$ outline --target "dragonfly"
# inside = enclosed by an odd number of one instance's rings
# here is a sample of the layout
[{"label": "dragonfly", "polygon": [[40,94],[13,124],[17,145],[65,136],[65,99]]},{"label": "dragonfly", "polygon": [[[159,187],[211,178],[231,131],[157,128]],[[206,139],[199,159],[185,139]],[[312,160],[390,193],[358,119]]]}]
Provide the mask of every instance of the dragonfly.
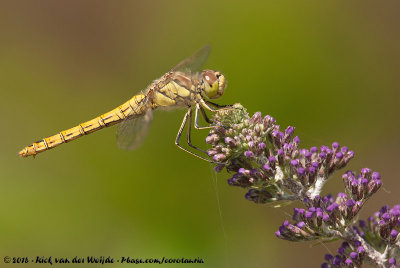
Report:
[{"label": "dragonfly", "polygon": [[[206,153],[205,151],[193,145],[191,141],[191,132],[192,118],[194,109],[194,128],[199,129],[213,128],[212,123],[205,111],[215,112],[226,109],[230,109],[231,105],[220,105],[210,101],[222,96],[226,87],[226,78],[220,71],[207,70],[200,70],[210,54],[210,46],[206,45],[188,58],[182,61],[159,79],[155,80],[144,90],[116,108],[93,119],[35,142],[22,149],[18,154],[21,157],[35,156],[40,153],[83,136],[113,125],[120,123],[116,133],[117,146],[124,150],[134,150],[141,145],[149,130],[153,117],[153,109],[188,108],[176,137],[175,144],[181,149],[203,160],[213,163],[216,163],[181,146],[180,141],[183,131],[187,124],[187,144],[194,149]],[[199,113],[209,125],[205,126],[199,126]]]}]

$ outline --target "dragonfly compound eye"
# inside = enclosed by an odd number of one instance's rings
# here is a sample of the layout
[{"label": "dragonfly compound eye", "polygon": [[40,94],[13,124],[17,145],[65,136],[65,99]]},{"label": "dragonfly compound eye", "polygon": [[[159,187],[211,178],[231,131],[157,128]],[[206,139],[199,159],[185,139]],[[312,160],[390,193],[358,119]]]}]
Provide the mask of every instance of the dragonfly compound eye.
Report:
[{"label": "dragonfly compound eye", "polygon": [[207,70],[203,71],[202,76],[204,84],[204,92],[208,98],[213,99],[218,98],[223,94],[225,87],[226,83],[225,78],[221,73],[212,71],[213,70]]}]

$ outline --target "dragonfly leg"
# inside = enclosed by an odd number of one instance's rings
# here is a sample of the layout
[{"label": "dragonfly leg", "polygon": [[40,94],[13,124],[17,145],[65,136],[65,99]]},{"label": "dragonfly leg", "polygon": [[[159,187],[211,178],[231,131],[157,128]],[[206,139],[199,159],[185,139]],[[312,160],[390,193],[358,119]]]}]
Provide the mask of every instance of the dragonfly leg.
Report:
[{"label": "dragonfly leg", "polygon": [[[190,112],[188,120],[187,137],[187,144],[191,147],[204,153],[207,154],[207,152],[195,146],[191,143],[191,133],[192,117],[192,112]],[[191,108],[190,111],[192,111]]]},{"label": "dragonfly leg", "polygon": [[205,112],[203,107],[202,107],[198,104],[196,104],[195,113],[195,123],[194,125],[196,129],[206,129],[215,128],[215,126],[207,126],[203,127],[199,126],[199,121],[198,123],[199,117],[199,110],[207,123],[211,124],[212,122],[207,116]]},{"label": "dragonfly leg", "polygon": [[191,124],[191,115],[192,111],[190,108],[187,113],[185,115],[179,130],[176,138],[175,143],[179,148],[188,153],[192,155],[210,163],[214,163],[218,164],[218,162],[215,162],[211,160],[207,159],[192,152],[182,147],[179,142],[183,131],[188,120],[189,118],[190,120],[189,124]]},{"label": "dragonfly leg", "polygon": [[233,105],[222,105],[206,100],[205,101],[206,103],[213,106],[217,108],[232,108]]},{"label": "dragonfly leg", "polygon": [[200,110],[202,114],[203,117],[208,124],[212,124],[213,122],[212,120],[208,118],[207,114],[205,112],[204,108],[200,106]]},{"label": "dragonfly leg", "polygon": [[219,105],[205,100],[201,98],[200,101],[201,106],[208,110],[212,112],[217,112],[223,110],[227,110],[236,109],[231,106],[233,105],[221,106],[216,108],[218,109],[216,109],[209,105]]}]

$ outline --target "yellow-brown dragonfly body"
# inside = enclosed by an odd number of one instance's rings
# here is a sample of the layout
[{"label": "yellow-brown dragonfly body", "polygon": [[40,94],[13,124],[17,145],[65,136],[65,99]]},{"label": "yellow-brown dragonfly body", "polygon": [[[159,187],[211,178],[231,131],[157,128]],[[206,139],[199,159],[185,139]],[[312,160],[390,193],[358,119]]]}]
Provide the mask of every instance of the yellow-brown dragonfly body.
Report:
[{"label": "yellow-brown dragonfly body", "polygon": [[117,131],[117,142],[120,148],[131,150],[137,148],[146,135],[152,119],[152,110],[161,107],[187,107],[188,109],[183,121],[175,142],[180,148],[206,161],[211,161],[191,152],[179,145],[180,137],[185,126],[188,121],[188,145],[199,150],[201,150],[191,144],[190,139],[190,131],[192,115],[192,107],[195,107],[195,127],[199,129],[209,127],[198,127],[198,112],[200,111],[208,123],[210,121],[205,114],[204,108],[211,111],[217,111],[213,107],[219,108],[223,107],[206,100],[205,97],[211,99],[220,97],[223,93],[226,85],[225,77],[221,73],[209,70],[205,70],[201,72],[197,71],[207,58],[210,50],[208,44],[193,55],[193,56],[183,61],[159,79],[154,81],[145,91],[133,97],[122,105],[100,116],[54,135],[38,141],[26,147],[19,152],[19,156],[23,157],[32,156],[73,140],[84,135],[89,134],[106,127],[122,122]]}]

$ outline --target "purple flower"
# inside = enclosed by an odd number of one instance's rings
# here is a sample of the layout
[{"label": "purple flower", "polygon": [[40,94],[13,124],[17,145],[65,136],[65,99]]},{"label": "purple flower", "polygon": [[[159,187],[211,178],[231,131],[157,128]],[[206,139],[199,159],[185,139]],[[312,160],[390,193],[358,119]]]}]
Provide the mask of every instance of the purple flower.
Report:
[{"label": "purple flower", "polygon": [[333,142],[332,147],[334,149],[336,149],[340,147],[339,143],[337,142]]},{"label": "purple flower", "polygon": [[336,203],[332,203],[334,204],[329,205],[326,210],[329,212],[331,212],[338,208],[339,205]]},{"label": "purple flower", "polygon": [[358,253],[356,252],[352,252],[351,251],[350,256],[352,259],[356,259],[358,255]]},{"label": "purple flower", "polygon": [[346,206],[349,207],[353,207],[356,203],[353,199],[348,199],[346,202]]},{"label": "purple flower", "polygon": [[332,264],[336,265],[340,265],[341,261],[341,260],[340,256],[337,255],[333,258],[332,263]]},{"label": "purple flower", "polygon": [[388,221],[390,218],[391,217],[389,213],[385,212],[387,213],[382,214],[382,216],[381,216],[383,220]]},{"label": "purple flower", "polygon": [[395,239],[399,233],[399,232],[393,229],[390,234],[392,238],[394,238]]},{"label": "purple flower", "polygon": [[217,162],[221,162],[225,160],[226,158],[227,157],[223,154],[217,154],[213,156],[213,161]]},{"label": "purple flower", "polygon": [[312,218],[313,214],[314,213],[309,211],[305,213],[305,217],[309,219],[310,218]]},{"label": "purple flower", "polygon": [[285,130],[285,132],[288,136],[289,135],[293,134],[294,130],[294,127],[290,126]]},{"label": "purple flower", "polygon": [[345,264],[348,265],[352,264],[354,262],[350,259],[348,257],[345,261]]},{"label": "purple flower", "polygon": [[253,152],[249,151],[247,151],[246,150],[245,155],[247,158],[252,158],[254,156]]},{"label": "purple flower", "polygon": [[[307,148],[300,148],[300,138],[294,134],[295,128],[290,126],[283,131],[272,116],[262,117],[261,113],[256,113],[250,117],[242,106],[234,104],[234,109],[217,111],[213,119],[214,127],[205,141],[212,146],[206,153],[216,162],[224,162],[219,164],[217,170],[224,168],[233,174],[228,181],[229,185],[236,186],[247,189],[245,199],[261,204],[283,204],[293,201],[301,201],[306,209],[300,208],[295,209],[292,217],[293,223],[285,221],[274,234],[281,239],[292,241],[305,241],[342,238],[350,243],[345,243],[338,249],[339,255],[326,257],[323,267],[361,266],[373,247],[381,247],[376,250],[382,253],[382,248],[395,245],[400,229],[400,205],[392,208],[387,207],[372,216],[366,221],[359,221],[358,227],[352,224],[357,218],[357,214],[364,204],[382,185],[380,174],[364,167],[359,173],[348,171],[342,177],[345,189],[335,199],[332,195],[321,197],[322,188],[328,179],[341,176],[332,176],[336,171],[345,167],[354,156],[354,152],[336,142],[332,143],[331,147],[325,146]],[[361,245],[370,245],[365,248]]]},{"label": "purple flower", "polygon": [[224,141],[225,141],[226,144],[228,144],[232,142],[234,140],[230,137],[225,137]]},{"label": "purple flower", "polygon": [[258,145],[259,147],[259,149],[264,150],[266,148],[266,144],[263,142],[262,142]]},{"label": "purple flower", "polygon": [[371,173],[371,170],[368,168],[364,168],[361,170],[361,174],[365,175]]},{"label": "purple flower", "polygon": [[372,177],[372,179],[376,180],[380,180],[380,173],[378,172],[373,172]]},{"label": "purple flower", "polygon": [[263,168],[266,172],[267,171],[271,169],[269,163],[265,163],[267,164],[264,164]]}]

